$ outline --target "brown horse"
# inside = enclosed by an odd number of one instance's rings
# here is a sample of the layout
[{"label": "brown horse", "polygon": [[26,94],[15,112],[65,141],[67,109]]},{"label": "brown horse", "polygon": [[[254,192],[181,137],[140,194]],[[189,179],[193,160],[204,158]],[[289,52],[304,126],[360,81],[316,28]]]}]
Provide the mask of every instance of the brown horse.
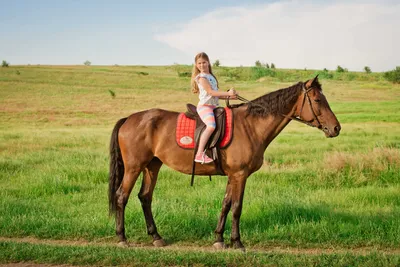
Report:
[{"label": "brown horse", "polygon": [[[221,151],[222,167],[228,179],[225,196],[222,203],[222,209],[215,232],[216,236],[214,247],[219,248],[225,247],[223,235],[228,212],[232,210],[232,220],[231,247],[245,249],[240,238],[239,222],[242,210],[243,197],[247,178],[263,165],[264,152],[273,139],[286,127],[291,120],[296,120],[317,128],[323,131],[327,137],[335,137],[339,135],[341,127],[322,92],[321,86],[316,77],[304,83],[300,82],[288,88],[278,90],[262,96],[247,103],[239,105],[233,109],[234,118],[233,139],[230,145]],[[132,114],[127,118],[120,119],[115,126],[111,138],[110,151],[109,202],[110,214],[116,213],[116,233],[119,237],[120,245],[127,246],[124,224],[124,212],[128,199],[138,177],[143,172],[142,186],[138,195],[140,199],[146,222],[148,234],[153,237],[153,245],[164,247],[165,243],[157,231],[151,208],[153,193],[160,168],[163,163],[175,170],[189,175],[192,169],[193,151],[180,148],[175,141],[175,129],[179,113],[158,109],[151,109]],[[216,167],[212,164],[197,164],[195,174],[200,175],[211,175],[216,174]]]}]

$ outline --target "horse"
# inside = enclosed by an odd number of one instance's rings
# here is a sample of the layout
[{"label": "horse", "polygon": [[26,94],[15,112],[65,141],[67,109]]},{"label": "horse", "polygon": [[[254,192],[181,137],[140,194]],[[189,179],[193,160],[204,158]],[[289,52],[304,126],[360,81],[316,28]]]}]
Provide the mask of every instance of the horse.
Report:
[{"label": "horse", "polygon": [[[221,163],[223,171],[228,178],[225,195],[222,202],[222,208],[215,231],[215,241],[213,245],[217,250],[228,246],[238,249],[245,249],[241,240],[239,225],[245,188],[247,179],[250,175],[260,169],[264,161],[264,153],[267,147],[293,119],[319,129],[329,138],[339,136],[341,126],[322,91],[318,76],[305,82],[299,82],[289,87],[273,91],[246,103],[237,104],[232,110],[234,116],[233,133],[233,138],[229,146],[221,150]],[[177,112],[154,108],[131,114],[129,117],[118,120],[112,132],[110,144],[109,199],[109,211],[111,216],[115,216],[116,230],[120,246],[128,246],[125,230],[125,208],[132,190],[140,174],[143,173],[143,181],[138,195],[143,211],[146,223],[148,235],[152,236],[154,246],[159,247],[167,245],[157,230],[151,209],[154,188],[155,188],[160,167],[164,164],[175,170],[185,174],[191,174],[193,161],[193,150],[183,149],[177,145],[175,138],[175,130],[179,113]],[[202,164],[196,163],[195,175],[217,175],[216,165],[212,164]],[[232,212],[231,244],[225,244],[223,235],[228,212]]]}]

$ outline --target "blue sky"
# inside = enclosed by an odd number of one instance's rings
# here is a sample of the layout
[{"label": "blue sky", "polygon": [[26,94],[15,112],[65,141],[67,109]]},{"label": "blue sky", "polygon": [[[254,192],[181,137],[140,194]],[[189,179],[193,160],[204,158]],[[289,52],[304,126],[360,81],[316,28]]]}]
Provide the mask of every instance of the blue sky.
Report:
[{"label": "blue sky", "polygon": [[400,64],[400,54],[397,49],[400,45],[400,4],[395,1],[318,1],[270,1],[262,0],[246,1],[242,0],[220,1],[211,0],[193,1],[155,1],[117,0],[113,1],[93,0],[71,0],[67,1],[47,0],[0,0],[0,60],[7,60],[11,65],[24,64],[80,65],[88,59],[94,65],[150,65],[191,64],[194,56],[197,52],[204,51],[209,54],[211,61],[219,59],[222,64],[228,66],[253,65],[256,60],[267,63],[272,63],[281,68],[335,69],[338,64],[351,70],[362,71],[364,66],[369,66],[374,71],[384,71],[393,69]]}]

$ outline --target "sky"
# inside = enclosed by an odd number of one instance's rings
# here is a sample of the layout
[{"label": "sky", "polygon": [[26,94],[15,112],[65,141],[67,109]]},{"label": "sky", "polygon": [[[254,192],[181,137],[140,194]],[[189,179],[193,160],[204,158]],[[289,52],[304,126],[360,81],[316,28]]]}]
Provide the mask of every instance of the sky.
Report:
[{"label": "sky", "polygon": [[257,60],[263,63],[274,64],[277,68],[304,69],[326,69],[334,70],[339,65],[352,71],[362,71],[366,65],[373,71],[389,71],[400,65],[400,0],[373,0],[355,1],[334,0],[330,1],[314,0],[219,0],[204,0],[200,1],[180,0],[175,1],[155,0],[17,0],[0,0],[0,60],[6,60],[10,65],[33,64],[60,65],[82,65],[87,59],[94,65],[157,65],[192,64],[195,56],[198,52],[206,52],[213,63],[218,59],[222,66],[253,66]]}]

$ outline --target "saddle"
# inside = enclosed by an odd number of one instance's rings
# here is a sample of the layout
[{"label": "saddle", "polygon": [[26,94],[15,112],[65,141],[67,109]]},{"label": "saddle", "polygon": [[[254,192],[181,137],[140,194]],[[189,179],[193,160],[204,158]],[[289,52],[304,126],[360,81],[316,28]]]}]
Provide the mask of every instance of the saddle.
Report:
[{"label": "saddle", "polygon": [[[213,158],[217,173],[217,175],[225,175],[224,171],[223,171],[220,159],[220,147],[219,145],[224,137],[225,133],[225,122],[226,118],[225,113],[225,108],[219,107],[214,110],[216,124],[216,128],[213,133],[210,137],[205,147],[206,153],[209,157]],[[191,185],[193,185],[194,178],[195,166],[194,158],[196,154],[198,147],[199,140],[202,133],[205,130],[206,126],[198,114],[195,106],[191,104],[187,104],[187,111],[185,112],[185,116],[191,119],[195,120],[196,126],[195,131],[194,138],[196,145],[194,149],[193,165],[192,170],[192,176]]]},{"label": "saddle", "polygon": [[[225,110],[223,107],[219,107],[214,110],[214,114],[216,122],[216,128],[213,133],[210,137],[208,142],[205,148],[208,149],[214,148],[221,141],[224,136],[225,132]],[[194,138],[196,142],[199,140],[201,133],[205,130],[206,126],[199,116],[195,106],[191,104],[187,104],[187,111],[185,112],[185,116],[191,119],[194,119],[196,123],[195,135]]]}]

